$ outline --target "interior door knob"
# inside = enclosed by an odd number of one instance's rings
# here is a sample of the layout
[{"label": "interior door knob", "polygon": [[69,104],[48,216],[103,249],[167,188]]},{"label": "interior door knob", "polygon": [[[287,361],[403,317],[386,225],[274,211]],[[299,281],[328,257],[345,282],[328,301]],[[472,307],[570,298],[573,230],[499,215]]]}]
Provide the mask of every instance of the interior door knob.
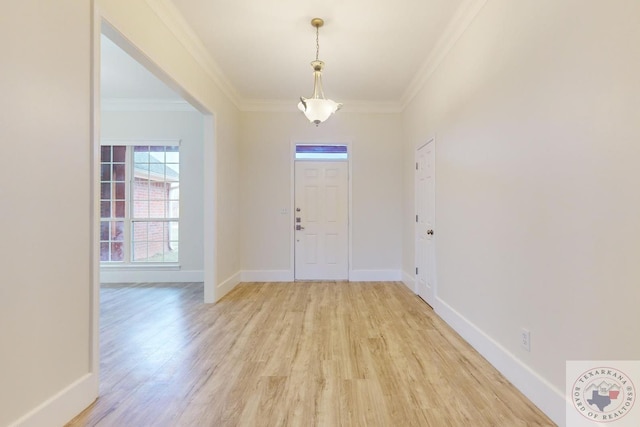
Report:
[{"label": "interior door knob", "polygon": [[304,230],[304,227],[300,225],[296,225],[296,229],[297,231]]}]

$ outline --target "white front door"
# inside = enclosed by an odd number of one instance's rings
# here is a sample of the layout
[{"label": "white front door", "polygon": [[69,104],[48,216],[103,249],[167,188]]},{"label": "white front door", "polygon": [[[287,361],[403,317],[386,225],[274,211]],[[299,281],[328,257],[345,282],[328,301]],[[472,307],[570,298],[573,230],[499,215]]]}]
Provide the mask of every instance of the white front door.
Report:
[{"label": "white front door", "polygon": [[416,226],[415,230],[416,276],[416,293],[429,304],[433,306],[435,297],[434,281],[435,275],[434,226],[435,208],[434,163],[434,139],[416,150]]},{"label": "white front door", "polygon": [[295,213],[294,217],[295,249],[295,280],[348,280],[348,162],[319,162],[297,161],[295,165]]}]

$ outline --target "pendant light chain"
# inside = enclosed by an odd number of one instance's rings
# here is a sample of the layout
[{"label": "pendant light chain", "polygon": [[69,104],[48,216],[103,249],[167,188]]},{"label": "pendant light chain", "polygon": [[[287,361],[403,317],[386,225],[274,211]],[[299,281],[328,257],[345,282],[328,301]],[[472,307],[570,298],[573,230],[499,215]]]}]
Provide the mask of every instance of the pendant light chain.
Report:
[{"label": "pendant light chain", "polygon": [[320,60],[319,59],[319,26],[316,26],[316,61]]}]

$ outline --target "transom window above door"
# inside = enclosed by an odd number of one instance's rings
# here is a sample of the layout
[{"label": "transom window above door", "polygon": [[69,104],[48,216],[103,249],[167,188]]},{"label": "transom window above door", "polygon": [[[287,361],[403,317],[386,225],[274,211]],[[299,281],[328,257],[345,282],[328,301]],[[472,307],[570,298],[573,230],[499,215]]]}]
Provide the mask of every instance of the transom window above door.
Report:
[{"label": "transom window above door", "polygon": [[348,147],[344,144],[296,144],[295,157],[296,160],[348,160]]}]

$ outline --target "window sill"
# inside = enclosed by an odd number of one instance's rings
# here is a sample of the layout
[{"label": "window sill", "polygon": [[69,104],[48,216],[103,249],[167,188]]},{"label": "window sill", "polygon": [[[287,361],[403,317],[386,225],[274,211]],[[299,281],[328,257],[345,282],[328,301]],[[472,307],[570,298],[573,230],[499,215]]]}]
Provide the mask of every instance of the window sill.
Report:
[{"label": "window sill", "polygon": [[134,271],[165,270],[169,271],[174,270],[176,271],[181,269],[180,263],[156,263],[134,264],[108,264],[100,263],[100,270],[127,270]]}]

